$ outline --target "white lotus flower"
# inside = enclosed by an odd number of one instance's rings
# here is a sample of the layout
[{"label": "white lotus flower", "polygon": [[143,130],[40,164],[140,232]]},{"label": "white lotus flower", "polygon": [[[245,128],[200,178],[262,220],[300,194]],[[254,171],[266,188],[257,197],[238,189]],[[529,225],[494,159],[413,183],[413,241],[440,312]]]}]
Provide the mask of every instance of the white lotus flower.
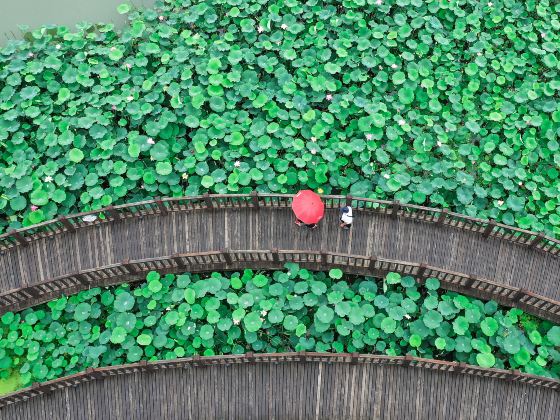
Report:
[{"label": "white lotus flower", "polygon": [[61,45],[59,44],[58,43],[55,47],[57,50],[61,48]]},{"label": "white lotus flower", "polygon": [[155,140],[154,142],[153,137],[152,139],[151,137],[147,139],[147,143],[152,145],[155,144]]},{"label": "white lotus flower", "polygon": [[159,20],[162,21],[164,20],[164,16],[159,16]]},{"label": "white lotus flower", "polygon": [[499,206],[502,206],[504,203],[504,201],[502,200],[498,200],[497,202]]},{"label": "white lotus flower", "polygon": [[129,63],[126,63],[126,67],[129,69],[133,68],[131,67],[133,66]]},{"label": "white lotus flower", "polygon": [[264,32],[264,28],[263,27],[259,25],[257,28],[257,32],[260,33]]},{"label": "white lotus flower", "polygon": [[382,176],[386,179],[389,179],[391,177],[387,174],[385,174]]},{"label": "white lotus flower", "polygon": [[240,320],[236,319],[234,319],[233,322],[233,324],[238,325],[240,322]]},{"label": "white lotus flower", "polygon": [[376,0],[376,4],[379,5],[381,5],[383,3],[382,0]]},{"label": "white lotus flower", "polygon": [[31,51],[28,55],[28,57],[34,57],[34,55]]},{"label": "white lotus flower", "polygon": [[50,176],[45,177],[44,181],[47,182],[52,182],[53,179],[52,176],[48,175]]},{"label": "white lotus flower", "polygon": [[523,186],[523,182],[519,181],[521,182],[518,182],[519,187],[520,186]]},{"label": "white lotus flower", "polygon": [[488,7],[492,7],[493,5],[493,3],[492,2],[488,2]]},{"label": "white lotus flower", "polygon": [[182,179],[187,180],[189,176],[188,174],[184,173],[182,175]]},{"label": "white lotus flower", "polygon": [[365,136],[367,140],[371,140],[373,139],[373,135],[371,133],[367,133]]},{"label": "white lotus flower", "polygon": [[310,151],[312,155],[315,155],[317,151],[315,149],[311,149],[311,151]]},{"label": "white lotus flower", "polygon": [[405,120],[401,119],[398,121],[398,123],[401,127],[402,126],[406,124]]},{"label": "white lotus flower", "polygon": [[317,138],[315,137],[311,137],[311,141],[314,142],[318,141],[317,140]]},{"label": "white lotus flower", "polygon": [[442,146],[442,142],[438,140],[437,143],[438,147],[441,147]]},{"label": "white lotus flower", "polygon": [[237,161],[234,162],[234,167],[240,167],[241,163],[238,159]]},{"label": "white lotus flower", "polygon": [[391,66],[391,68],[396,69],[398,67],[397,64],[393,63]]},{"label": "white lotus flower", "polygon": [[477,52],[477,56],[482,56],[482,52]]},{"label": "white lotus flower", "polygon": [[134,100],[134,97],[133,96],[129,96],[128,95],[127,100],[130,101]]},{"label": "white lotus flower", "polygon": [[330,94],[327,94],[325,98],[327,101],[331,101],[333,98],[334,97]]},{"label": "white lotus flower", "polygon": [[546,34],[544,33],[542,33],[540,34],[541,38],[545,38],[546,36]]},{"label": "white lotus flower", "polygon": [[268,313],[267,312],[266,310],[262,310],[261,313],[262,316],[264,316]]},{"label": "white lotus flower", "polygon": [[116,49],[116,47],[112,47],[111,46],[110,51],[115,51]]},{"label": "white lotus flower", "polygon": [[404,314],[404,316],[406,319],[410,319],[411,318],[409,314]]},{"label": "white lotus flower", "polygon": [[282,24],[281,27],[284,31],[285,30],[288,28],[288,25],[286,24]]}]

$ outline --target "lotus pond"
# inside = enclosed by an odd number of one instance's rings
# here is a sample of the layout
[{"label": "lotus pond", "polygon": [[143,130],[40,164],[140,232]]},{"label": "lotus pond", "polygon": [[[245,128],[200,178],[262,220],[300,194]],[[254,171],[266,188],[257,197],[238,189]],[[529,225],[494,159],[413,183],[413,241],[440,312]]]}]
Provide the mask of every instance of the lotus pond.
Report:
[{"label": "lotus pond", "polygon": [[115,365],[146,360],[170,359],[192,355],[241,354],[248,351],[259,352],[307,351],[376,353],[390,355],[405,355],[464,362],[485,367],[506,368],[556,378],[560,377],[560,327],[526,314],[519,310],[500,307],[493,301],[485,302],[452,292],[440,290],[438,279],[430,278],[421,286],[413,278],[391,273],[383,279],[345,276],[338,268],[327,273],[309,271],[289,262],[284,270],[271,272],[256,272],[252,270],[227,274],[213,273],[207,276],[188,274],[160,276],[157,272],[150,272],[144,282],[104,289],[95,288],[16,313],[6,313],[0,319],[0,379],[18,380],[18,385],[27,386],[34,382],[57,378],[92,367]]},{"label": "lotus pond", "polygon": [[34,30],[25,41],[14,42],[0,51],[0,232],[74,212],[157,196],[180,196],[209,192],[293,192],[305,186],[326,193],[343,193],[431,205],[539,231],[559,232],[560,91],[560,2],[519,0],[488,2],[476,0],[310,0],[303,2],[292,0],[159,0],[152,9],[138,10],[126,3],[117,9],[129,18],[129,25],[120,32],[111,25],[80,25],[74,33],[63,27]]}]

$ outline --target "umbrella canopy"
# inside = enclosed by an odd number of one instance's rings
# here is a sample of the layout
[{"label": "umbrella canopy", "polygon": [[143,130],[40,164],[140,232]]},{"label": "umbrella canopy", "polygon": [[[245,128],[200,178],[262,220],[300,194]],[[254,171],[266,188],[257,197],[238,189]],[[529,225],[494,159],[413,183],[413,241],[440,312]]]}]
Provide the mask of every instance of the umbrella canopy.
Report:
[{"label": "umbrella canopy", "polygon": [[324,204],[319,195],[310,190],[302,190],[295,195],[292,202],[292,209],[298,219],[307,224],[312,224],[317,223],[324,217]]}]

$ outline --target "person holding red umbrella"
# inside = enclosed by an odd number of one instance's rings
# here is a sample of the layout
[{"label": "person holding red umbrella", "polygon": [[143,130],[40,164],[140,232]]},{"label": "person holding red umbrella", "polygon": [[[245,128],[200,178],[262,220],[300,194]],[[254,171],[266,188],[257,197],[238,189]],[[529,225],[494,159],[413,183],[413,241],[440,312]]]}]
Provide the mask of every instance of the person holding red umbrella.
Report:
[{"label": "person holding red umbrella", "polygon": [[299,226],[304,225],[312,229],[316,228],[318,226],[318,222],[324,217],[324,204],[322,201],[320,196],[311,190],[302,190],[295,195],[292,202],[292,209],[295,215],[296,219],[295,223]]}]

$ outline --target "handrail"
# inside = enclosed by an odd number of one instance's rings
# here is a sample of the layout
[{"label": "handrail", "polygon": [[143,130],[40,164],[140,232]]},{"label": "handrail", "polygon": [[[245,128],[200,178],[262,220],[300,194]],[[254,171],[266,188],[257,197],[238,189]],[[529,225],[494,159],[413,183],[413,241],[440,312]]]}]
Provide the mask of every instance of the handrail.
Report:
[{"label": "handrail", "polygon": [[224,250],[177,254],[162,257],[123,261],[118,263],[72,273],[50,279],[40,283],[8,291],[0,294],[0,314],[10,311],[17,311],[58,297],[64,294],[70,294],[90,288],[144,280],[147,272],[156,270],[163,274],[185,272],[233,271],[246,268],[261,269],[280,269],[288,262],[294,262],[305,268],[316,271],[325,271],[331,268],[340,268],[349,274],[380,277],[390,272],[413,276],[421,284],[429,277],[438,278],[443,288],[472,295],[484,299],[492,299],[506,306],[520,308],[528,312],[556,322],[560,322],[560,302],[533,293],[527,290],[495,282],[490,280],[429,265],[361,255],[301,250],[274,250]]},{"label": "handrail", "polygon": [[[160,198],[107,207],[96,210],[64,216],[27,227],[16,229],[0,235],[0,252],[18,246],[26,246],[34,240],[90,226],[150,215],[162,215],[172,212],[206,209],[273,207],[286,208],[290,206],[293,195],[285,194],[267,194],[255,192],[249,194],[207,194],[195,196]],[[391,201],[340,195],[323,195],[323,199],[327,209],[337,208],[348,203],[360,211],[373,212],[395,217],[403,217],[413,220],[447,226],[478,233],[487,238],[492,237],[522,245],[557,256],[560,252],[560,240],[547,235],[506,225],[490,220],[476,218],[440,209]]]},{"label": "handrail", "polygon": [[363,365],[367,364],[415,367],[435,371],[491,378],[516,382],[560,391],[560,380],[522,373],[517,370],[509,370],[490,368],[484,368],[463,363],[435,360],[409,356],[390,356],[354,353],[319,353],[309,352],[271,353],[257,354],[250,352],[242,355],[198,356],[178,359],[135,363],[116,366],[97,368],[89,368],[82,372],[42,383],[35,383],[31,386],[0,397],[0,408],[58,390],[70,387],[74,387],[80,384],[113,376],[170,369],[204,366],[217,366],[262,363],[291,363],[296,362],[319,363],[341,363],[353,365]]}]

